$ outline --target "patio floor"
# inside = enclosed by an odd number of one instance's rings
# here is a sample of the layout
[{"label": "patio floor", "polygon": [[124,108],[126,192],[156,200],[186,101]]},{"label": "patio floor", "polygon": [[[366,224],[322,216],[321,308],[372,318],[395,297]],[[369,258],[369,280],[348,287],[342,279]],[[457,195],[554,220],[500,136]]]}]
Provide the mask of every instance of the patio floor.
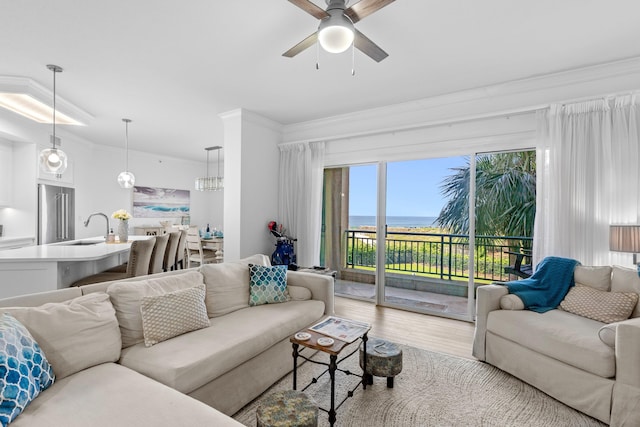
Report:
[{"label": "patio floor", "polygon": [[[405,289],[387,286],[386,289],[386,301],[398,304],[405,305],[410,308],[416,308],[422,310],[428,310],[433,312],[447,314],[466,315],[468,301],[466,297],[462,297],[429,292]],[[375,301],[375,285],[351,281],[335,279],[335,294],[339,296]]]}]

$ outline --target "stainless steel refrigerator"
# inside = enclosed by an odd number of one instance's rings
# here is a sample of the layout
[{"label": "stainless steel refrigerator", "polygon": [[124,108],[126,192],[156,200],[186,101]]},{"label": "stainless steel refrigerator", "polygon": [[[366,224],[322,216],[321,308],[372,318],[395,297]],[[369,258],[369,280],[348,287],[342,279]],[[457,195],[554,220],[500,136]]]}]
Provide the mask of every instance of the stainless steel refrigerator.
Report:
[{"label": "stainless steel refrigerator", "polygon": [[75,239],[75,208],[74,189],[71,188],[52,185],[38,184],[38,244],[45,244],[66,241]]}]

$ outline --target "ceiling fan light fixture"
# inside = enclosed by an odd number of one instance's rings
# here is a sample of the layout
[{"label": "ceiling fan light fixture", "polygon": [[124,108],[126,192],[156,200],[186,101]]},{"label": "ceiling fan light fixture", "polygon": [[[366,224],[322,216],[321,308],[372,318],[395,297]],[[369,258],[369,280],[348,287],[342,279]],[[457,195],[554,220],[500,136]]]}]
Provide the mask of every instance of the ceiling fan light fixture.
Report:
[{"label": "ceiling fan light fixture", "polygon": [[318,39],[320,44],[324,50],[330,53],[341,53],[345,51],[352,45],[355,36],[353,23],[344,15],[342,9],[327,11],[331,16],[322,20],[318,29]]}]

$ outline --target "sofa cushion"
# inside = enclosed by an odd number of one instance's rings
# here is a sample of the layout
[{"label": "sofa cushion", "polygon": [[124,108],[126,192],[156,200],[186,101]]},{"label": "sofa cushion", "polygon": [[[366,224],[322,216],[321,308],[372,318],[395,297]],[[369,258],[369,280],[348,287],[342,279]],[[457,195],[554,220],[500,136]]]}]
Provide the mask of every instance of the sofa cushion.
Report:
[{"label": "sofa cushion", "polygon": [[609,291],[611,287],[611,277],[612,267],[608,266],[585,266],[577,265],[574,271],[574,280],[576,284],[580,284],[604,291]]},{"label": "sofa cushion", "polygon": [[50,426],[80,427],[121,426],[154,427],[187,425],[192,426],[242,426],[240,424],[216,410],[198,401],[118,364],[107,363],[84,370],[55,383],[52,387],[42,393],[10,426],[17,427]]},{"label": "sofa cushion", "polygon": [[106,293],[95,293],[59,303],[48,303],[38,307],[13,307],[0,309],[11,314],[27,327],[46,355],[58,379],[64,378],[79,371],[98,364],[117,361],[120,357],[121,341],[120,332],[114,309]]},{"label": "sofa cushion", "polygon": [[289,286],[288,284],[288,289],[291,300],[300,301],[309,300],[313,297],[311,291],[307,288],[299,286]]},{"label": "sofa cushion", "polygon": [[617,322],[628,319],[632,312],[638,301],[638,294],[631,292],[611,292],[603,291],[587,286],[577,285],[571,288],[560,305],[563,310],[588,318],[605,323],[610,323]]},{"label": "sofa cushion", "polygon": [[0,317],[0,422],[4,427],[22,413],[27,406],[44,390],[51,386],[55,379],[54,372],[38,344],[33,338],[26,327],[9,314],[5,314]]},{"label": "sofa cushion", "polygon": [[287,275],[288,265],[262,266],[249,264],[250,284],[250,289],[249,306],[255,306],[265,304],[269,304],[286,302],[290,300],[289,293],[287,287]]},{"label": "sofa cushion", "polygon": [[202,284],[197,286],[160,295],[142,297],[141,306],[141,312],[143,328],[144,342],[147,347],[188,332],[210,326],[204,301],[205,295],[205,286]]},{"label": "sofa cushion", "polygon": [[[640,295],[640,278],[636,269],[631,269],[618,266],[613,266],[612,277],[611,291],[616,292],[633,292]],[[640,304],[637,304],[631,316],[632,318],[640,317]]]},{"label": "sofa cushion", "polygon": [[122,350],[120,363],[184,393],[189,393],[240,365],[321,318],[324,312],[324,302],[315,300],[308,301],[292,301],[280,304],[270,304],[246,308],[220,317],[212,318],[210,327],[187,333],[147,348],[142,343]]},{"label": "sofa cushion", "polygon": [[204,277],[204,281],[207,291],[205,301],[207,308],[208,314],[210,318],[221,316],[249,306],[249,286],[250,280],[248,264],[263,265],[269,265],[268,258],[263,255],[256,255],[237,261],[218,264],[206,264],[201,267],[200,270]]},{"label": "sofa cushion", "polygon": [[107,290],[115,309],[122,337],[122,347],[125,348],[144,341],[141,313],[140,309],[142,298],[146,296],[160,295],[170,292],[190,288],[203,283],[203,277],[201,273],[192,270],[180,274],[163,276],[135,281],[124,281],[111,284]]},{"label": "sofa cushion", "polygon": [[605,378],[615,377],[615,358],[613,349],[603,343],[598,336],[598,330],[602,327],[603,323],[576,315],[565,311],[556,309],[542,314],[526,310],[517,311],[497,310],[489,313],[487,321],[487,330],[497,335],[514,342],[522,346],[575,367]]}]

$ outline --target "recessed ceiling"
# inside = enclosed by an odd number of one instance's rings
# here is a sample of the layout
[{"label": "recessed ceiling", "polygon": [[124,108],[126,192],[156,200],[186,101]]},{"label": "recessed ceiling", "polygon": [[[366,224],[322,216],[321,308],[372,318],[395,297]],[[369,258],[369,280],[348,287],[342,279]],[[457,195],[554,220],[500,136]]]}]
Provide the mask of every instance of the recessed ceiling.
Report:
[{"label": "recessed ceiling", "polygon": [[[2,2],[0,8],[1,48],[0,75],[28,77],[49,88],[51,76],[45,64],[54,63],[64,68],[57,81],[57,94],[94,116],[91,125],[68,131],[99,144],[123,146],[121,117],[131,117],[130,149],[201,160],[204,147],[222,144],[223,132],[219,113],[242,107],[284,124],[295,123],[533,76],[639,56],[640,4],[637,0],[541,0],[533,2],[506,0],[397,0],[357,24],[357,28],[390,54],[379,64],[357,51],[355,57],[356,77],[351,76],[351,51],[336,55],[320,52],[320,70],[315,69],[317,51],[312,47],[293,58],[283,58],[282,53],[316,30],[319,21],[285,0],[187,1],[150,0],[134,1],[23,0]],[[323,0],[314,0],[317,5],[326,7]]]}]

